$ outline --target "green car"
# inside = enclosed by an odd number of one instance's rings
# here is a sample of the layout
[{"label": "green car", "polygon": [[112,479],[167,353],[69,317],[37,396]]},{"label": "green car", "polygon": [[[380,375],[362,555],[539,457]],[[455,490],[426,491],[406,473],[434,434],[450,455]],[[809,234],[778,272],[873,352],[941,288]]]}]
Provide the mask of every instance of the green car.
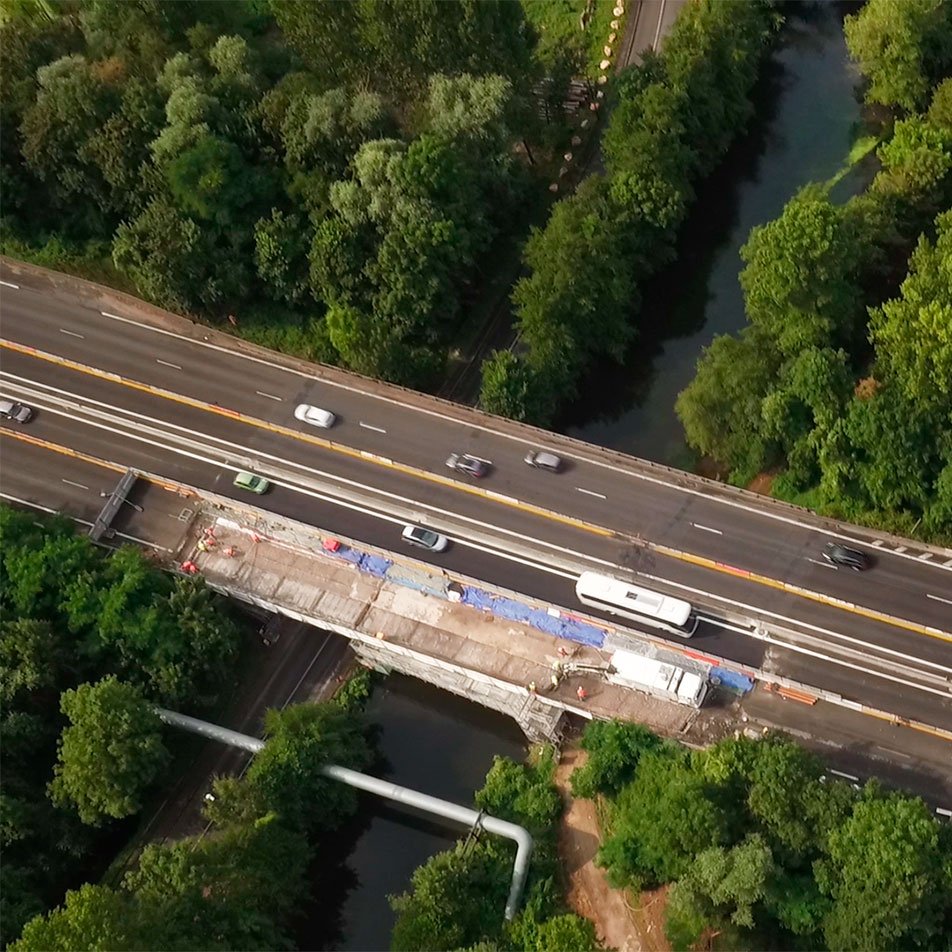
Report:
[{"label": "green car", "polygon": [[241,488],[260,495],[266,493],[270,487],[270,482],[264,478],[245,471],[239,471],[235,477],[233,484],[236,487]]}]

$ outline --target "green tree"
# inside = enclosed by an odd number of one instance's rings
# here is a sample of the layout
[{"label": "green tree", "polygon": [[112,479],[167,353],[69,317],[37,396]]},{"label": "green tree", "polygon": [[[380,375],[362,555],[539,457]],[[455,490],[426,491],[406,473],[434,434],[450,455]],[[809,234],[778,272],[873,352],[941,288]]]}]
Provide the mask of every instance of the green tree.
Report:
[{"label": "green tree", "polygon": [[297,704],[282,711],[268,710],[265,722],[267,741],[265,748],[255,757],[247,773],[248,781],[268,809],[278,813],[284,822],[294,828],[312,832],[334,829],[357,808],[357,798],[353,789],[322,775],[322,768],[329,764],[360,769],[367,768],[372,758],[359,718],[335,705]]},{"label": "green tree", "polygon": [[817,865],[816,876],[822,890],[834,900],[822,925],[828,947],[838,949],[930,948],[941,935],[943,917],[952,912],[949,847],[941,848],[939,826],[921,801],[894,794],[868,798],[857,804],[851,817],[829,837],[829,857]]},{"label": "green tree", "polygon": [[848,49],[870,82],[866,97],[868,101],[899,106],[911,111],[922,104],[932,84],[952,58],[952,14],[948,5],[940,0],[911,0],[897,4],[889,0],[870,0],[859,12],[846,17],[844,27]]},{"label": "green tree", "polygon": [[0,620],[0,700],[6,709],[19,697],[26,695],[28,700],[33,703],[45,693],[49,693],[57,685],[66,661],[62,643],[48,622],[34,619],[21,618]]},{"label": "green tree", "polygon": [[507,856],[492,843],[479,842],[468,847],[461,843],[452,850],[437,854],[414,872],[410,891],[389,901],[397,915],[391,938],[391,948],[400,952],[429,952],[433,950],[452,950],[474,944],[486,938],[498,938],[501,931],[502,912],[507,898],[511,864]]},{"label": "green tree", "polygon": [[588,754],[587,762],[573,772],[571,779],[573,796],[594,799],[597,794],[615,796],[633,779],[643,754],[661,749],[666,744],[660,737],[642,725],[614,720],[610,721],[591,721],[586,727],[581,746]]},{"label": "green tree", "polygon": [[886,302],[870,312],[870,335],[877,353],[877,369],[881,377],[899,387],[911,403],[922,408],[936,408],[952,413],[952,238],[952,212],[947,212],[936,219],[936,238],[934,243],[922,235],[909,261],[908,275],[902,283],[900,297]]},{"label": "green tree", "polygon": [[[564,913],[536,922],[529,911],[515,919],[506,931],[509,938],[509,947],[525,952],[593,952],[605,948],[596,934],[593,922],[574,913]],[[478,946],[472,948],[469,952],[478,952]]]},{"label": "green tree", "polygon": [[95,684],[86,684],[62,694],[61,708],[72,724],[63,731],[54,779],[50,785],[50,794],[57,804],[74,804],[83,822],[97,826],[104,817],[122,818],[138,811],[141,805],[140,796],[169,758],[161,736],[161,723],[156,713],[137,689],[110,676]]},{"label": "green tree", "polygon": [[701,852],[672,889],[666,913],[665,930],[675,948],[686,949],[692,946],[704,930],[713,926],[720,930],[733,927],[751,931],[755,926],[754,907],[766,896],[768,880],[774,868],[770,848],[756,833],[732,848],[715,847]]},{"label": "green tree", "polygon": [[483,410],[514,420],[544,425],[550,421],[554,407],[546,398],[549,388],[545,370],[537,374],[527,361],[509,350],[493,352],[492,356],[483,363],[479,405]]},{"label": "green tree", "polygon": [[163,927],[167,934],[178,936],[177,948],[266,949],[290,948],[291,942],[284,925],[305,895],[305,875],[309,851],[303,835],[293,831],[270,814],[249,823],[236,825],[202,838],[189,838],[167,845],[149,845],[142,853],[137,871],[127,874],[122,887],[133,895],[140,908],[162,909],[166,920]]},{"label": "green tree", "polygon": [[110,193],[98,168],[84,158],[84,148],[119,105],[119,94],[114,81],[101,69],[97,69],[79,54],[64,57],[38,69],[36,74],[37,92],[35,101],[24,113],[21,128],[23,157],[31,169],[44,184],[62,212],[88,233],[95,233],[108,226],[109,219],[104,217],[109,209]]},{"label": "green tree", "polygon": [[787,204],[779,218],[765,225],[755,227],[740,255],[747,264],[740,276],[748,319],[768,334],[781,354],[793,356],[809,345],[823,347],[832,343],[852,341],[858,319],[863,314],[856,277],[869,252],[864,239],[852,219],[823,197],[814,196],[808,189]]},{"label": "green tree", "polygon": [[699,852],[708,848],[726,844],[729,838],[730,817],[718,801],[717,791],[702,774],[696,771],[686,753],[665,750],[642,755],[635,778],[617,797],[612,812],[612,832],[604,840],[598,856],[599,863],[606,867],[612,884],[637,888],[643,885],[666,883],[683,875]]},{"label": "green tree", "polygon": [[719,334],[706,349],[698,362],[696,376],[677,398],[676,410],[689,444],[700,452],[737,471],[737,481],[752,478],[768,458],[769,448],[763,435],[763,402],[771,387],[780,363],[771,341],[759,328],[748,328],[737,338]]},{"label": "green tree", "polygon": [[40,916],[27,923],[20,939],[7,947],[13,952],[75,952],[80,949],[105,949],[124,950],[158,948],[160,940],[157,930],[160,921],[142,915],[134,900],[125,894],[102,886],[86,884],[76,890],[67,893],[65,903],[45,916]]}]

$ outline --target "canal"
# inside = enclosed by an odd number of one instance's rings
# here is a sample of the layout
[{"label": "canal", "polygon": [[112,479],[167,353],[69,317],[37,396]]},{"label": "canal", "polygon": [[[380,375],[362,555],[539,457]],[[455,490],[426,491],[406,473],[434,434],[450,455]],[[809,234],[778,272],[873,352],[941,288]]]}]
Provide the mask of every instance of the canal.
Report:
[{"label": "canal", "polygon": [[[394,673],[375,688],[367,707],[368,719],[379,727],[379,748],[388,765],[386,779],[438,797],[472,806],[474,792],[482,786],[495,754],[522,760],[526,749],[523,734],[511,719],[423,683]],[[387,897],[407,890],[413,871],[435,853],[452,847],[461,832],[368,797],[363,801],[362,830],[344,864],[349,887],[341,905],[333,948],[361,952],[388,949],[394,918]]]},{"label": "canal", "polygon": [[[777,218],[786,202],[807,182],[827,180],[843,167],[853,142],[866,132],[857,87],[859,75],[848,58],[842,31],[842,17],[856,8],[855,3],[787,3],[780,6],[787,19],[777,48],[766,65],[755,92],[755,117],[715,174],[699,187],[697,200],[678,240],[676,262],[645,284],[639,325],[641,330],[624,365],[601,363],[581,386],[582,397],[561,423],[560,430],[590,442],[685,469],[695,469],[696,460],[686,444],[674,407],[678,393],[692,380],[701,351],[718,334],[738,332],[746,323],[738,276],[743,264],[738,254],[753,227]],[[838,199],[859,188],[862,175],[850,175],[837,185],[834,197]]]}]

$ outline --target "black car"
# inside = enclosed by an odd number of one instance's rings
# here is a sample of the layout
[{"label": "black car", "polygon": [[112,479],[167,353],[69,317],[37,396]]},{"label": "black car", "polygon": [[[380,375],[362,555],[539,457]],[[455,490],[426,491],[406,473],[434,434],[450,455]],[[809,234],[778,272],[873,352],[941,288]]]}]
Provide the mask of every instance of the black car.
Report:
[{"label": "black car", "polygon": [[447,467],[475,478],[481,478],[488,474],[490,467],[488,462],[479,458],[466,454],[460,454],[452,453],[446,461]]},{"label": "black car", "polygon": [[835,566],[847,567],[857,571],[867,570],[872,563],[868,554],[840,543],[828,542],[825,547],[823,553],[824,558]]}]

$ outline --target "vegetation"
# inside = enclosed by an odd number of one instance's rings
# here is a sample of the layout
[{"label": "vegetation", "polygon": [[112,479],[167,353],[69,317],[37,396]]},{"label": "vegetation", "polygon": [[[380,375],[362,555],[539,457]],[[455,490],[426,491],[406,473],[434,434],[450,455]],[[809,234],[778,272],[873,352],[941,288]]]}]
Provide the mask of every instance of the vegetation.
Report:
[{"label": "vegetation", "polygon": [[691,445],[723,466],[740,486],[764,469],[776,473],[773,492],[841,518],[949,542],[952,507],[952,357],[947,341],[952,321],[952,117],[952,79],[929,85],[952,65],[952,5],[927,2],[899,5],[873,1],[846,23],[850,49],[870,75],[869,99],[910,109],[929,107],[898,119],[877,153],[882,167],[866,191],[840,206],[831,204],[826,187],[809,186],[790,201],[777,221],[755,228],[741,254],[747,266],[740,276],[750,325],[737,337],[718,336],[701,358],[694,381],[681,393],[676,407]]},{"label": "vegetation", "polygon": [[308,897],[308,869],[320,848],[321,834],[339,826],[356,808],[353,796],[341,796],[317,771],[328,761],[362,770],[371,761],[361,714],[369,676],[363,671],[337,700],[268,712],[268,742],[243,779],[226,778],[214,783],[215,797],[205,805],[211,832],[145,848],[136,869],[125,876],[118,888],[88,884],[68,893],[64,905],[27,923],[21,938],[10,947],[17,952],[88,949],[293,949],[293,929],[297,909]]},{"label": "vegetation", "polygon": [[562,802],[552,780],[555,764],[553,751],[545,749],[533,765],[525,765],[497,756],[475,804],[486,812],[526,827],[534,838],[535,848],[521,913],[510,923],[504,923],[502,915],[511,881],[514,845],[486,834],[474,842],[461,842],[452,850],[435,855],[414,873],[411,891],[390,901],[398,914],[392,938],[393,950],[447,950],[471,948],[486,952],[511,948],[525,952],[554,952],[600,948],[591,923],[569,912],[560,898],[556,837]]},{"label": "vegetation", "polygon": [[[0,25],[5,53],[0,69],[0,114],[5,132],[0,159],[4,204],[0,238],[2,251],[133,289],[158,305],[232,327],[263,343],[417,387],[435,384],[479,282],[492,238],[525,218],[514,212],[534,189],[529,157],[537,144],[558,138],[539,117],[536,88],[546,68],[520,4],[501,0],[355,0],[294,0],[160,3],[155,0],[47,0],[42,4],[6,4]],[[533,2],[545,20],[559,4]]]},{"label": "vegetation", "polygon": [[602,797],[609,828],[598,857],[615,885],[639,889],[672,883],[666,915],[666,932],[675,949],[689,949],[704,935],[714,949],[944,949],[952,939],[952,834],[930,814],[921,800],[883,791],[873,782],[858,792],[843,782],[828,780],[817,758],[789,740],[776,737],[753,741],[743,737],[724,741],[705,751],[690,752],[633,724],[590,724],[584,740],[591,761],[573,775],[573,789]]},{"label": "vegetation", "polygon": [[239,645],[239,632],[216,598],[196,579],[170,579],[131,547],[108,555],[74,531],[70,522],[0,507],[3,548],[0,558],[0,736],[3,752],[0,909],[4,945],[17,935],[25,921],[61,900],[65,887],[96,876],[108,836],[117,832],[112,820],[138,811],[143,794],[167,759],[151,704],[158,702],[190,709],[209,705],[232,681],[232,668]]},{"label": "vegetation", "polygon": [[576,393],[578,380],[595,357],[621,358],[637,329],[631,316],[639,307],[638,288],[646,277],[672,258],[674,238],[693,198],[692,183],[712,170],[751,113],[749,94],[776,18],[767,2],[732,1],[692,3],[683,9],[660,55],[646,57],[644,67],[626,70],[614,89],[611,117],[603,138],[606,175],[590,177],[574,195],[557,203],[545,229],[533,231],[523,256],[530,272],[514,289],[521,349],[517,356],[499,351],[485,364],[480,402],[484,409],[545,425]]}]

